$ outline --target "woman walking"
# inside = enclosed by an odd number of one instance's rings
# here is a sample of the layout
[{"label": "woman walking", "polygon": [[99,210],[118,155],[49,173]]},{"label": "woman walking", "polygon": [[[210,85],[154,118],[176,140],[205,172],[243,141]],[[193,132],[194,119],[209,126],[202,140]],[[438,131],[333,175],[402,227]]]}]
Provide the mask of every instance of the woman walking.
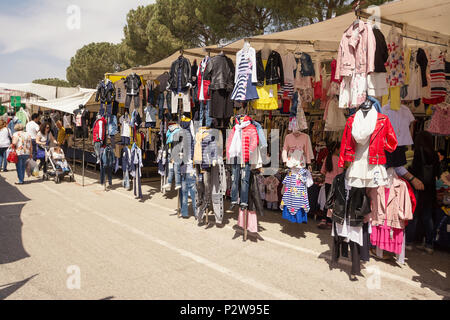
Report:
[{"label": "woman walking", "polygon": [[6,122],[2,119],[0,119],[0,170],[3,170],[3,172],[7,172],[7,159],[6,152],[8,148],[11,144],[11,132],[7,127],[7,126]]},{"label": "woman walking", "polygon": [[18,180],[15,184],[21,185],[24,184],[25,172],[26,162],[28,158],[32,158],[32,145],[30,135],[24,131],[24,126],[20,123],[16,124],[14,128],[15,132],[12,138],[12,144],[14,147],[18,157],[18,161],[16,165]]}]

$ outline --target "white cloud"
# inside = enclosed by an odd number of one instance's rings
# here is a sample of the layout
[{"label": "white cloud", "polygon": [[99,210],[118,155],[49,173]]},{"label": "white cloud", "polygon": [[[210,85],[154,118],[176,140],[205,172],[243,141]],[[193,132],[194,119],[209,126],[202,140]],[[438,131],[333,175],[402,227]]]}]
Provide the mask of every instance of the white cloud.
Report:
[{"label": "white cloud", "polygon": [[[24,50],[39,50],[58,59],[68,60],[75,54],[76,50],[91,42],[108,42],[119,43],[123,37],[123,28],[126,22],[126,15],[130,9],[134,9],[140,5],[147,5],[156,1],[152,0],[74,0],[70,1],[40,0],[30,2],[26,7],[22,7],[20,12],[14,10],[0,11],[0,54],[9,54]],[[80,8],[81,18],[79,30],[70,30],[67,25],[67,21],[71,17],[67,12],[67,8],[73,4]]]}]

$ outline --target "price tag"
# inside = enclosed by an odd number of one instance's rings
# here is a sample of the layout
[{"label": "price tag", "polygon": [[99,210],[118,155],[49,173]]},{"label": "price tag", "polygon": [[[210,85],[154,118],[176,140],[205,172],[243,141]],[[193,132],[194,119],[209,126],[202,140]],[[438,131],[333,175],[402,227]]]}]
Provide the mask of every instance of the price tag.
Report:
[{"label": "price tag", "polygon": [[447,232],[450,232],[450,224],[447,224]]},{"label": "price tag", "polygon": [[172,169],[173,169],[174,165],[171,161],[169,164],[169,170]]},{"label": "price tag", "polygon": [[270,89],[269,93],[269,97],[272,98],[274,97],[274,94],[273,89]]}]

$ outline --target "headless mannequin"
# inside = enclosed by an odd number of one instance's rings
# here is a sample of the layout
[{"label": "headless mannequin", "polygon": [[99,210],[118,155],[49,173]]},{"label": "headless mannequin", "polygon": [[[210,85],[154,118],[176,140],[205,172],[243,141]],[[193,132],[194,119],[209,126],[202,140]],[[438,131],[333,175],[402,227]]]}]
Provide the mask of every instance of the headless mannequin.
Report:
[{"label": "headless mannequin", "polygon": [[248,51],[250,47],[250,43],[247,41],[245,41],[243,48],[243,52],[246,54]]},{"label": "headless mannequin", "polygon": [[261,50],[261,56],[262,60],[268,60],[269,57],[272,51],[268,43],[265,43],[262,49]]},{"label": "headless mannequin", "polygon": [[284,44],[280,44],[276,50],[279,54],[283,56],[283,55],[287,54],[288,51],[287,50],[286,46]]}]

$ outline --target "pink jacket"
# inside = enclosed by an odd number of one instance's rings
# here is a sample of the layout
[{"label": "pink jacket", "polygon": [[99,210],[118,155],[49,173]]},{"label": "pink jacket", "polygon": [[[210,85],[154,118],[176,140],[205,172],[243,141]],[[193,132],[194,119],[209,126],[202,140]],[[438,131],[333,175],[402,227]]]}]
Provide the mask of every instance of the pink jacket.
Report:
[{"label": "pink jacket", "polygon": [[358,26],[359,32],[353,35],[353,24],[346,30],[342,37],[338,51],[335,79],[339,79],[343,76],[350,76],[354,73],[369,73],[374,71],[374,67],[376,44],[375,38],[371,25],[359,20]]},{"label": "pink jacket", "polygon": [[388,203],[386,208],[384,187],[372,188],[368,189],[368,195],[371,200],[371,210],[370,217],[372,221],[372,225],[384,225],[387,219],[387,226],[399,229],[405,229],[405,220],[412,220],[413,216],[411,203],[408,188],[405,182],[395,177],[394,181],[389,193]]}]

